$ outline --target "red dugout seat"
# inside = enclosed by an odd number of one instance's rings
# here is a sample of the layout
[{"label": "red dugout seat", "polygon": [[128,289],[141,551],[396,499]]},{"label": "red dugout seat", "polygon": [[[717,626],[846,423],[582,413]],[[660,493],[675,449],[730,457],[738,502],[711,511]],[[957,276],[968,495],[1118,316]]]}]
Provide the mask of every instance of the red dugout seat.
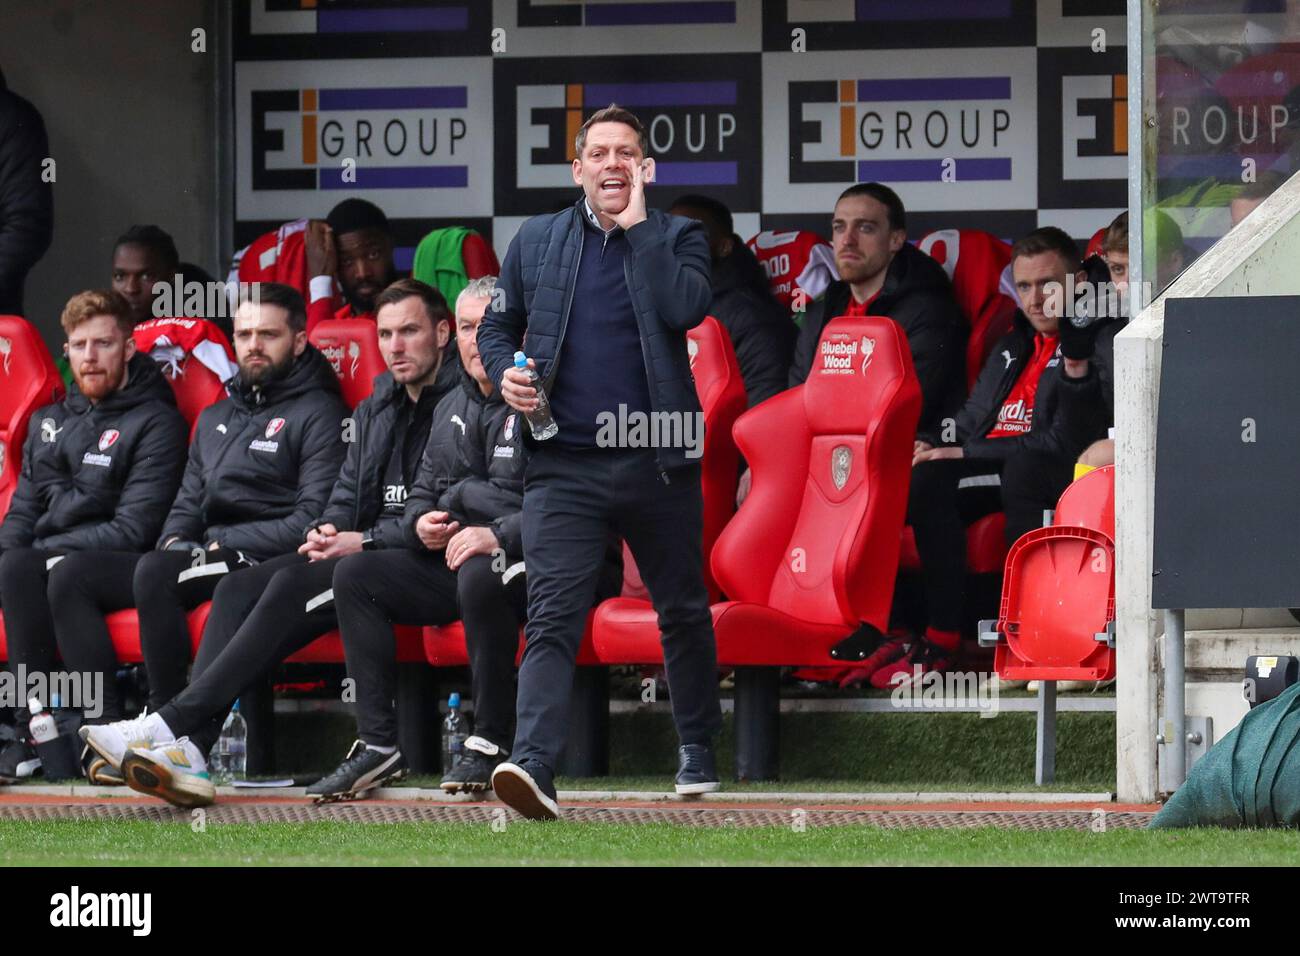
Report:
[{"label": "red dugout seat", "polygon": [[1088,472],[1070,484],[1060,498],[1054,515],[1053,526],[1077,526],[1101,532],[1114,541],[1115,533],[1114,465],[1107,465]]},{"label": "red dugout seat", "polygon": [[328,359],[339,377],[344,399],[353,409],[372,393],[374,378],[387,370],[379,349],[375,322],[368,319],[335,319],[318,322],[309,333],[309,339]]},{"label": "red dugout seat", "polygon": [[18,316],[0,315],[0,518],[6,513],[20,475],[22,447],[27,435],[28,421],[34,411],[63,397],[64,385],[52,358],[37,330],[26,320]]},{"label": "red dugout seat", "polygon": [[1076,526],[1053,526],[1033,530],[1020,538],[1008,553],[1001,611],[995,629],[1000,638],[996,646],[994,668],[1000,677],[1010,680],[1107,680],[1114,676],[1115,662],[1113,643],[1114,597],[1114,544],[1103,532]]},{"label": "red dugout seat", "polygon": [[739,454],[733,436],[734,425],[747,408],[747,398],[740,369],[729,334],[716,318],[709,316],[686,334],[691,369],[703,414],[704,426],[701,485],[703,504],[703,527],[702,544],[705,561],[705,579],[712,601],[718,598],[718,586],[710,567],[710,556],[715,543],[734,514],[739,464]]},{"label": "red dugout seat", "polygon": [[[335,630],[323,635],[304,648],[286,659],[286,663],[316,663],[339,664],[345,663],[345,656],[340,633]],[[394,633],[396,641],[396,658],[399,663],[423,663],[426,659],[424,649],[424,629],[414,626],[394,625]]]},{"label": "red dugout seat", "polygon": [[[1001,571],[1007,551],[1005,536],[1006,519],[1004,513],[998,512],[979,518],[968,527],[966,532],[967,570],[969,574],[993,574]],[[900,568],[909,571],[919,571],[921,567],[913,530],[909,526],[903,529],[900,562]]]},{"label": "red dugout seat", "polygon": [[980,644],[994,647],[994,671],[1004,680],[1040,680],[1040,715],[1037,737],[1037,783],[1049,783],[1054,777],[1055,747],[1055,680],[1104,681],[1116,676],[1115,628],[1114,468],[1108,465],[1083,475],[1068,487],[1059,500],[1052,525],[1028,533],[1015,542],[1007,556],[999,619],[980,623]]},{"label": "red dugout seat", "polygon": [[[920,392],[905,339],[891,319],[838,317],[823,330],[816,363],[805,384],[776,396],[740,417],[733,433],[752,470],[752,490],[713,548],[712,569],[721,589],[731,598],[712,607],[719,664],[736,667],[737,775],[743,779],[775,776],[775,720],[780,697],[776,680],[779,666],[834,666],[829,648],[864,623],[884,632],[888,622],[907,496],[913,438],[920,408]],[[596,613],[594,640],[597,654],[606,663],[657,663],[663,659],[656,616],[646,602],[618,597],[601,604]]]},{"label": "red dugout seat", "polygon": [[[889,318],[838,318],[826,326],[818,349],[822,359],[803,386],[784,392],[741,416],[733,433],[753,472],[751,493],[713,548],[712,567],[721,589],[733,599],[713,606],[720,664],[729,665],[835,665],[828,649],[864,621],[883,631],[887,625],[908,488],[912,443],[920,405],[920,392],[905,341]],[[619,597],[603,603],[597,612],[595,643],[598,656],[607,663],[657,663],[662,659],[657,621],[646,603]]]},{"label": "red dugout seat", "polygon": [[[133,608],[109,613],[105,619],[118,661],[123,664],[132,664],[143,663],[143,659],[137,611]],[[198,648],[211,606],[211,602],[204,602],[186,615],[191,639],[191,657]]]}]

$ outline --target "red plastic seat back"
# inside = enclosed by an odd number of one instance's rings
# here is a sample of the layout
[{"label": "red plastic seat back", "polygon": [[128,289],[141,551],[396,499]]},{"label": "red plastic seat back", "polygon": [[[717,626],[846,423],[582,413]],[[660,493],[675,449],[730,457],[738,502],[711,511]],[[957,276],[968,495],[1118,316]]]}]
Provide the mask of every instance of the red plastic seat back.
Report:
[{"label": "red plastic seat back", "polygon": [[1113,541],[1115,536],[1114,465],[1107,465],[1084,474],[1068,486],[1059,499],[1053,520],[1053,527],[1071,526],[1086,528],[1103,534]]},{"label": "red plastic seat back", "polygon": [[27,435],[28,421],[35,410],[60,399],[65,391],[63,382],[50,354],[37,330],[26,320],[18,316],[4,315],[0,317],[0,518],[6,513],[20,473],[22,447]]},{"label": "red plastic seat back", "polygon": [[[700,459],[702,470],[703,529],[702,546],[705,563],[705,579],[711,600],[717,600],[719,592],[708,562],[714,544],[734,513],[740,455],[732,435],[733,425],[747,407],[747,398],[741,373],[729,335],[718,320],[708,315],[702,323],[686,334],[691,369],[703,414],[705,427],[703,449]],[[649,598],[629,549],[624,544],[624,577],[623,596]]]},{"label": "red plastic seat back", "polygon": [[884,317],[834,318],[823,331],[810,375],[804,385],[782,393],[741,415],[733,433],[752,470],[751,492],[712,550],[713,572],[724,592],[733,600],[762,604],[808,622],[851,625],[863,621],[885,630],[894,586],[910,476],[912,448],[921,398],[906,339],[894,321]]},{"label": "red plastic seat back", "polygon": [[968,323],[969,333],[966,360],[967,386],[973,386],[994,344],[1011,329],[1018,302],[1003,292],[1001,284],[1003,271],[1010,262],[1011,247],[1000,239],[984,231],[948,229],[929,233],[920,240],[917,247],[943,266],[953,284],[953,294]]},{"label": "red plastic seat back", "polygon": [[1115,675],[1115,650],[1096,638],[1114,618],[1114,548],[1109,536],[1088,528],[1052,526],[1031,531],[1015,542],[1008,555],[998,630],[1006,639],[995,651],[995,671],[1005,679],[1078,680],[1107,680]]},{"label": "red plastic seat back", "polygon": [[714,544],[734,513],[739,464],[739,453],[732,434],[735,423],[748,407],[743,379],[730,337],[723,325],[712,316],[707,316],[702,323],[687,333],[687,345],[691,369],[703,414],[704,438],[701,460],[702,472],[703,526],[702,545],[705,562],[705,579],[712,599],[716,599],[718,588],[708,564]]},{"label": "red plastic seat back", "polygon": [[372,393],[374,378],[387,369],[379,350],[376,323],[368,319],[334,319],[318,322],[309,333],[309,339],[328,359],[339,377],[344,400],[354,408]]}]

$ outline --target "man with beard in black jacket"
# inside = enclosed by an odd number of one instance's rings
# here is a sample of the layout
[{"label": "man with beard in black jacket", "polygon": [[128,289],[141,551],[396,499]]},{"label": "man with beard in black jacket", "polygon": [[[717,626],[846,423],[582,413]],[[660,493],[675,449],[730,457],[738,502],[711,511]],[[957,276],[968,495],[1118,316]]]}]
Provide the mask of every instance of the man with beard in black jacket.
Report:
[{"label": "man with beard in black jacket", "polygon": [[[798,337],[788,382],[790,388],[802,384],[820,358],[816,350],[825,325],[838,316],[887,316],[896,322],[906,336],[922,394],[922,408],[917,432],[939,432],[943,420],[955,414],[965,395],[964,376],[965,322],[954,299],[946,273],[934,260],[907,242],[905,210],[900,197],[886,185],[872,182],[856,184],[842,192],[834,208],[831,239],[840,280],[831,283],[822,297],[809,306]],[[750,478],[748,470],[741,477],[738,502],[748,494]]]},{"label": "man with beard in black jacket", "polygon": [[[966,525],[1002,507],[1001,476],[1027,463],[1053,491],[1053,501],[1070,482],[1074,460],[1092,438],[1092,424],[1061,414],[1061,380],[1060,327],[1065,280],[1079,268],[1078,249],[1070,237],[1055,227],[1043,227],[1018,240],[1012,248],[1011,270],[1021,305],[1010,332],[997,342],[951,429],[920,430],[915,448],[907,520],[914,530],[925,592],[927,627],[922,638],[891,634],[862,664],[874,687],[885,688],[911,678],[915,672],[944,671],[950,664],[960,643],[966,571]],[[1007,534],[1010,541],[1041,524],[1041,509],[1007,507]]]},{"label": "man with beard in black jacket", "polygon": [[724,203],[710,197],[695,194],[678,197],[669,213],[697,220],[704,225],[709,239],[711,262],[712,300],[709,311],[726,329],[737,357],[750,408],[785,389],[797,330],[786,311],[772,295],[766,274],[751,250],[735,233],[731,213]]},{"label": "man with beard in black jacket", "polygon": [[907,338],[924,401],[917,432],[937,430],[942,419],[959,408],[964,397],[964,361],[965,325],[944,270],[934,260],[907,242],[905,210],[896,192],[880,183],[863,183],[847,188],[836,203],[832,223],[832,242],[840,281],[830,283],[824,296],[810,306],[802,324],[789,377],[790,387],[803,383],[817,360],[817,344],[826,325],[837,316],[886,316],[898,323]]},{"label": "man with beard in black jacket", "polygon": [[[83,729],[82,738],[111,765],[120,769],[130,787],[186,807],[212,802],[212,784],[201,772],[231,704],[248,685],[268,674],[278,663],[339,625],[330,585],[339,560],[348,554],[404,547],[402,511],[429,433],[435,405],[459,381],[459,361],[443,358],[450,334],[449,311],[440,292],[421,282],[405,278],[390,285],[376,299],[377,340],[388,371],[375,378],[374,391],[353,413],[347,456],[325,509],[304,533],[298,550],[228,575],[218,585],[188,688],[154,712],[142,717]],[[186,762],[179,765],[171,751],[179,749]]]},{"label": "man with beard in black jacket", "polygon": [[[117,663],[103,615],[133,605],[138,611],[141,644],[150,686],[149,709],[154,711],[184,689],[192,650],[186,613],[212,597],[223,575],[297,549],[306,527],[319,517],[337,476],[344,453],[343,432],[348,411],[330,363],[305,339],[305,305],[296,289],[266,282],[237,311],[234,327],[239,373],[228,382],[229,397],[204,410],[197,423],[184,476],[154,551],[144,555],[97,552],[80,555],[83,565],[76,589],[53,611],[60,650],[71,670],[111,673]],[[107,687],[101,720],[121,719],[120,700]]]},{"label": "man with beard in black jacket", "polygon": [[456,336],[462,369],[460,385],[439,402],[417,480],[406,503],[403,525],[407,548],[346,557],[334,571],[334,592],[350,677],[355,679],[359,738],[339,767],[307,790],[321,801],[354,797],[404,774],[407,762],[398,748],[397,725],[393,704],[397,676],[392,624],[437,625],[463,618],[471,664],[477,724],[460,763],[442,784],[447,791],[486,789],[492,769],[503,759],[511,741],[514,721],[513,667],[526,606],[521,513],[526,452],[522,440],[523,418],[504,403],[486,374],[477,349],[477,331],[493,294],[495,276],[472,280],[456,301]]},{"label": "man with beard in black jacket", "polygon": [[[10,666],[19,671],[49,674],[55,666],[56,636],[51,615],[77,586],[82,569],[102,560],[102,551],[129,552],[133,560],[156,540],[184,469],[187,428],[171,389],[150,357],[136,352],[131,333],[133,323],[129,304],[113,291],[85,291],[71,298],[60,319],[67,336],[67,354],[74,381],[65,400],[39,409],[31,417],[17,488],[0,528],[0,606],[3,610]],[[23,763],[30,767],[35,755],[25,730],[29,715],[25,706],[17,709],[18,730],[0,751],[0,783],[16,782]]]}]

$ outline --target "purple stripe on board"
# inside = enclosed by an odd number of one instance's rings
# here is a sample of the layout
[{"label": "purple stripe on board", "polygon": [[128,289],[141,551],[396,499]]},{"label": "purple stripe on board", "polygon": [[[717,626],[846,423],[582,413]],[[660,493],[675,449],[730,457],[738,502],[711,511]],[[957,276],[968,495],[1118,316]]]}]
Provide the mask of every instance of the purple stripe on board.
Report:
[{"label": "purple stripe on board", "polygon": [[337,110],[467,108],[467,86],[438,86],[425,87],[360,88],[354,89],[322,89],[319,93],[319,109],[323,111]]},{"label": "purple stripe on board", "polygon": [[353,189],[444,188],[465,188],[468,183],[468,166],[377,167],[357,166],[356,171],[356,182],[344,182],[342,176],[344,169],[319,169],[320,189]]},{"label": "purple stripe on board", "polygon": [[[1216,177],[1230,182],[1234,176],[1239,181],[1242,171],[1242,156],[1232,154],[1186,155],[1163,156],[1157,157],[1157,175],[1161,177]],[[1250,158],[1254,159],[1260,171],[1270,169],[1283,154],[1251,153]]]},{"label": "purple stripe on board", "polygon": [[441,32],[467,31],[469,23],[468,7],[432,8],[328,9],[317,10],[317,33]]},{"label": "purple stripe on board", "polygon": [[736,185],[738,180],[737,161],[716,161],[714,162],[661,162],[656,164],[655,184],[679,186],[686,185]]},{"label": "purple stripe on board", "polygon": [[[858,160],[858,181],[911,182],[941,182],[943,171],[942,159],[924,160]],[[954,171],[957,182],[977,181],[1010,180],[1012,175],[1012,162],[1010,158],[987,158],[983,159],[956,159]]]},{"label": "purple stripe on board", "polygon": [[979,0],[973,3],[969,0],[908,0],[904,3],[897,0],[857,0],[855,13],[858,21],[892,21],[998,19],[1010,18],[1012,11],[1011,0]]},{"label": "purple stripe on board", "polygon": [[598,84],[585,84],[583,92],[585,106],[599,108],[614,102],[626,107],[647,106],[734,105],[737,100],[737,83],[733,81],[713,81],[709,82],[665,82]]},{"label": "purple stripe on board", "polygon": [[736,23],[736,4],[733,0],[727,2],[669,3],[638,2],[611,4],[584,4],[585,26],[672,24],[702,24],[711,23],[732,24]]},{"label": "purple stripe on board", "polygon": [[987,77],[894,79],[881,79],[859,80],[857,84],[857,97],[859,102],[961,100],[1006,100],[1011,98],[1011,77]]}]

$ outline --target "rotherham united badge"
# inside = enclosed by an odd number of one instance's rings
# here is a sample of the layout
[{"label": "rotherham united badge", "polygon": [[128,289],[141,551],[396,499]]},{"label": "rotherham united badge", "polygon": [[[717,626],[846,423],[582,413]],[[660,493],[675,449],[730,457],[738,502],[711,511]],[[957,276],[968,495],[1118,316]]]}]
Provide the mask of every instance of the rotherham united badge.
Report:
[{"label": "rotherham united badge", "polygon": [[836,490],[843,490],[852,468],[852,451],[847,445],[836,446],[832,453],[832,481]]}]

